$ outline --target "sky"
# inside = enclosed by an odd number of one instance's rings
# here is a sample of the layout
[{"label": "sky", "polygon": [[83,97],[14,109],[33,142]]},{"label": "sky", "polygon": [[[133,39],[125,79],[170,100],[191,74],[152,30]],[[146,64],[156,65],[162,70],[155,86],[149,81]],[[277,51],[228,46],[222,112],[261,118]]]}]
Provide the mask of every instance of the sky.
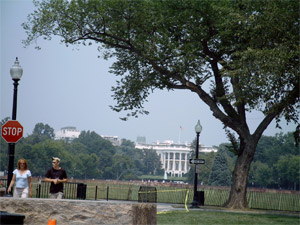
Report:
[{"label": "sky", "polygon": [[[114,60],[107,61],[102,58],[98,58],[97,46],[72,46],[68,47],[60,43],[60,38],[54,37],[50,42],[39,39],[36,43],[41,47],[41,51],[36,49],[34,44],[25,48],[21,41],[26,39],[26,34],[21,24],[26,21],[27,15],[35,10],[31,0],[1,0],[1,79],[1,99],[0,120],[12,116],[13,92],[13,82],[9,72],[17,56],[23,69],[23,74],[18,87],[17,120],[24,126],[24,137],[30,135],[37,123],[48,124],[56,131],[63,127],[73,126],[82,131],[94,131],[101,135],[117,136],[122,139],[124,138],[135,142],[138,136],[145,136],[147,143],[168,140],[172,140],[176,143],[191,143],[196,137],[194,127],[199,119],[203,128],[200,137],[200,143],[207,146],[217,145],[228,141],[222,123],[213,116],[208,106],[201,101],[199,97],[189,91],[178,90],[170,92],[158,90],[151,94],[144,106],[151,113],[147,115],[142,115],[137,118],[131,118],[127,121],[120,120],[127,112],[117,113],[108,107],[116,104],[112,96],[111,87],[116,83],[116,77],[108,71]],[[295,124],[287,125],[284,121],[280,124],[283,129],[278,129],[273,121],[263,135],[272,136],[280,132],[286,133],[295,129]],[[252,133],[263,118],[262,114],[257,111],[248,115],[249,126]]]}]

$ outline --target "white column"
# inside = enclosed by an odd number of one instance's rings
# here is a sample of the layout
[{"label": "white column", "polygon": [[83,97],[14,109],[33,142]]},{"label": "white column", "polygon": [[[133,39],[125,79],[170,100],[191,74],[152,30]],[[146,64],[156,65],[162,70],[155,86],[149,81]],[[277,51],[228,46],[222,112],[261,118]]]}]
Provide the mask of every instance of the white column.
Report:
[{"label": "white column", "polygon": [[164,161],[165,155],[164,154],[166,153],[162,152],[161,154],[161,158],[162,168],[165,169],[165,166]]},{"label": "white column", "polygon": [[165,157],[165,153],[163,152],[161,152],[161,159],[163,170],[165,167],[165,163],[164,165]]},{"label": "white column", "polygon": [[167,152],[168,153],[167,166],[167,167],[168,172],[170,168],[169,168],[170,154],[171,153]]},{"label": "white column", "polygon": [[[179,172],[183,171],[182,170],[181,160],[182,162],[181,158],[182,154],[180,151],[179,156]],[[181,174],[181,173],[180,172],[180,174]]]},{"label": "white column", "polygon": [[173,173],[175,177],[176,166],[175,168],[175,165],[176,155],[174,154],[177,154],[173,152]]},{"label": "white column", "polygon": [[188,153],[186,153],[185,156],[185,171],[187,174],[188,170]]}]

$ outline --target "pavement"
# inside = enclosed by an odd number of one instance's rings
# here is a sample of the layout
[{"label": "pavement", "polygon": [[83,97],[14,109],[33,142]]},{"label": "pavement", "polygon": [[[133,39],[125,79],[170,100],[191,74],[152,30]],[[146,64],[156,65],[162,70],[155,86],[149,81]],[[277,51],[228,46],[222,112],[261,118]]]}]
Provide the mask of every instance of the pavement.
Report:
[{"label": "pavement", "polygon": [[157,213],[161,213],[173,211],[192,211],[196,210],[196,211],[217,212],[233,213],[254,214],[275,215],[289,216],[298,217],[300,218],[300,212],[284,211],[269,210],[251,209],[242,210],[230,209],[222,207],[210,206],[201,206],[198,208],[190,208],[191,204],[186,206],[182,204],[175,204],[161,203],[157,203]]},{"label": "pavement", "polygon": [[[255,209],[238,210],[234,209],[229,209],[224,207],[210,206],[201,206],[198,208],[190,208],[191,206],[190,204],[185,206],[184,204],[159,203],[155,203],[157,206],[157,214],[164,213],[175,211],[187,211],[185,212],[197,210],[195,211],[216,212],[232,213],[253,214],[276,215],[287,216],[299,217],[300,219],[300,212],[286,211],[267,210]],[[131,201],[111,200],[108,201],[104,200],[99,200],[105,202],[126,203],[131,203],[135,204],[139,202],[136,201]]]},{"label": "pavement", "polygon": [[184,211],[186,210],[184,205],[180,204],[176,204],[160,203],[156,203],[157,205],[157,212],[161,212],[176,211]]}]

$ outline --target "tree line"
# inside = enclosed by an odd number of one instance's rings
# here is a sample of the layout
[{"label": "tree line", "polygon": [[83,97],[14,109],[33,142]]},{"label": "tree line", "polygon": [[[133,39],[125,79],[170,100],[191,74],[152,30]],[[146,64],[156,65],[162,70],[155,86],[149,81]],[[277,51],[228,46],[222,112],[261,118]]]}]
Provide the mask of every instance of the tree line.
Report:
[{"label": "tree line", "polygon": [[[295,145],[294,133],[290,132],[285,134],[281,133],[271,136],[262,136],[257,146],[256,153],[250,169],[248,181],[248,187],[266,188],[299,190],[300,176],[300,154],[299,147]],[[219,145],[217,153],[212,152],[207,154],[200,152],[199,158],[205,159],[205,164],[200,166],[198,177],[199,184],[215,186],[230,186],[231,182],[231,176],[235,166],[236,156],[232,151],[231,144],[225,143]],[[187,181],[191,183],[193,180],[195,171],[193,166],[187,175]],[[193,148],[195,148],[195,141],[193,144]]]},{"label": "tree line", "polygon": [[[33,176],[44,176],[47,169],[51,167],[51,157],[56,156],[62,159],[62,167],[67,170],[69,178],[86,179],[98,179],[133,180],[142,175],[160,175],[163,177],[164,172],[161,166],[160,160],[155,151],[135,149],[135,145],[131,140],[122,139],[121,146],[115,146],[93,131],[82,131],[79,137],[71,142],[54,140],[54,129],[47,124],[37,123],[34,128],[32,134],[23,138],[16,144],[15,159],[15,166],[18,159],[23,158],[27,159]],[[283,189],[295,189],[299,190],[300,170],[300,157],[299,148],[295,146],[295,141],[292,132],[286,134],[280,133],[273,136],[263,136],[259,142],[257,147],[256,154],[250,169],[248,183],[248,187],[270,188]],[[205,159],[205,164],[199,166],[198,180],[200,184],[214,186],[230,186],[231,182],[231,176],[236,160],[236,155],[231,152],[231,144],[225,143],[218,146],[218,153],[200,153],[199,158]],[[7,144],[1,137],[0,160],[0,170],[5,171],[8,167],[8,149]],[[194,175],[194,167],[192,167],[184,179],[189,183],[193,183]],[[196,143],[195,139],[191,148],[191,155],[193,156]],[[1,126],[9,119],[6,118],[1,121]]]},{"label": "tree line", "polygon": [[[145,174],[163,174],[163,173],[158,155],[152,150],[143,150],[135,149],[135,144],[129,140],[123,139],[121,146],[113,146],[111,142],[104,139],[94,131],[82,131],[79,137],[71,142],[60,140],[54,140],[54,129],[47,124],[37,123],[34,128],[33,133],[23,138],[15,145],[15,157],[14,162],[16,166],[17,159],[24,158],[27,160],[33,176],[39,176],[44,177],[46,172],[51,166],[51,157],[58,157],[62,160],[61,165],[67,172],[69,178],[86,179],[106,179],[123,180],[138,179],[138,176]],[[0,160],[0,171],[5,171],[8,167],[8,145],[1,137]],[[6,118],[1,121],[1,126],[9,119]]]}]

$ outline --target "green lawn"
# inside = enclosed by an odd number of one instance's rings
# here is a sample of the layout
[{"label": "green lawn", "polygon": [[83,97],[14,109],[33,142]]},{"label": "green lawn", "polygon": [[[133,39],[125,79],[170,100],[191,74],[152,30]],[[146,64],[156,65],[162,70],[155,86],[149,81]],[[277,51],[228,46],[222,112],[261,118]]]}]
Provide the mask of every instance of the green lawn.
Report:
[{"label": "green lawn", "polygon": [[183,211],[175,211],[157,214],[157,224],[160,225],[186,225],[233,225],[270,225],[300,225],[300,217],[294,216],[269,215],[261,214],[249,214],[241,213],[219,212],[214,212],[192,211],[190,210],[189,212]]},{"label": "green lawn", "polygon": [[[139,192],[140,186],[148,186],[144,183],[142,183],[115,181],[107,181],[91,180],[93,181],[74,180],[73,182],[81,183],[83,182],[87,184],[86,199],[91,200],[98,199],[96,200],[102,199],[121,200],[138,201],[139,194],[144,195],[157,196],[157,203],[183,204],[190,205],[193,200],[193,187],[186,185],[160,185],[159,183],[155,184],[156,191]],[[249,209],[275,210],[300,212],[300,196],[299,192],[271,190],[253,190],[249,189],[247,193],[247,198]],[[227,201],[230,192],[229,188],[206,187],[197,190],[204,191],[205,202],[205,206],[221,207]],[[65,189],[66,198],[70,198],[72,199],[76,198],[77,187],[76,183],[69,182],[69,184],[64,185]],[[48,197],[49,189],[43,185],[42,186],[41,197]],[[33,196],[36,196],[37,180],[33,181]]]}]

